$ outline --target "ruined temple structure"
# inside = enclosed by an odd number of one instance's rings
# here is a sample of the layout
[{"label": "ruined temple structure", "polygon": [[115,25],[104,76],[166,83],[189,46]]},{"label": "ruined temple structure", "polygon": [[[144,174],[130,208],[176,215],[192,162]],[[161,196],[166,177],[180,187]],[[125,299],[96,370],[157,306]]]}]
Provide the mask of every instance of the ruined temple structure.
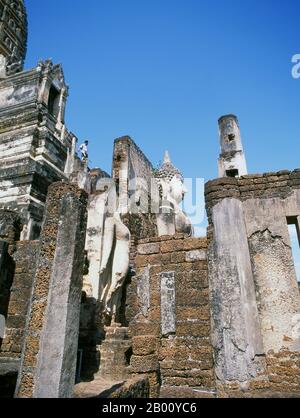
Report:
[{"label": "ruined temple structure", "polygon": [[218,178],[206,184],[205,197],[208,220],[207,237],[193,237],[193,228],[187,216],[180,208],[185,191],[182,173],[174,166],[168,153],[157,170],[129,136],[114,140],[111,176],[98,168],[92,168],[77,156],[77,138],[65,125],[64,117],[68,91],[62,67],[49,61],[39,62],[35,69],[23,70],[27,36],[26,11],[22,0],[0,0],[0,347],[0,397],[39,398],[106,397],[216,398],[225,397],[300,397],[300,296],[287,225],[295,224],[300,239],[300,170],[248,175],[238,119],[232,114],[219,119],[221,149]]}]

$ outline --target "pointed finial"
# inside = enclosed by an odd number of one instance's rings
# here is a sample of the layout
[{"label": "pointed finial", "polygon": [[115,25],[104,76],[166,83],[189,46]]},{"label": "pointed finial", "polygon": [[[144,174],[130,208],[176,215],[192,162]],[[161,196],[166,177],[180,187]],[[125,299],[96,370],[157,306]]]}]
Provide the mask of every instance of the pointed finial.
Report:
[{"label": "pointed finial", "polygon": [[165,151],[164,158],[164,163],[167,164],[171,163],[171,161],[170,156],[168,151]]},{"label": "pointed finial", "polygon": [[157,178],[164,179],[168,179],[170,182],[175,175],[181,177],[179,178],[183,178],[181,172],[172,164],[169,153],[167,150],[164,155],[164,160],[156,172],[155,177]]}]

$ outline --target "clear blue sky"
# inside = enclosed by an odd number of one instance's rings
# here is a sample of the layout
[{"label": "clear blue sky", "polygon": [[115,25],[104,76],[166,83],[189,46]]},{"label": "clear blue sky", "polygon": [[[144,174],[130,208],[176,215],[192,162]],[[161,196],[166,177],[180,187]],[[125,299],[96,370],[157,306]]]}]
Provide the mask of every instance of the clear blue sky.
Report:
[{"label": "clear blue sky", "polygon": [[29,20],[29,40],[26,68],[34,67],[40,58],[52,58],[54,62],[62,63],[70,90],[66,118],[68,127],[82,139],[88,138],[91,142],[90,151],[93,166],[98,166],[110,172],[113,139],[129,133],[155,165],[159,162],[165,149],[169,149],[173,161],[183,172],[186,177],[203,177],[207,180],[217,176],[217,159],[219,151],[217,120],[223,114],[234,113],[239,117],[249,172],[261,172],[300,167],[300,125],[299,121],[300,79],[296,80],[291,77],[291,57],[300,51],[300,0],[137,0],[26,0]]},{"label": "clear blue sky", "polygon": [[217,162],[219,147],[217,120],[222,114],[233,113],[239,117],[249,172],[256,173],[300,168],[300,125],[299,120],[300,80],[291,77],[292,56],[300,53],[300,0],[44,0],[26,0],[29,22],[29,40],[26,68],[34,67],[39,59],[51,58],[56,63],[62,63],[70,90],[66,119],[68,127],[81,139],[89,139],[92,164],[109,172],[111,168],[113,140],[121,135],[131,135],[155,166],[161,160],[164,150],[168,149],[175,164],[190,178],[203,177],[206,181],[217,176]]}]

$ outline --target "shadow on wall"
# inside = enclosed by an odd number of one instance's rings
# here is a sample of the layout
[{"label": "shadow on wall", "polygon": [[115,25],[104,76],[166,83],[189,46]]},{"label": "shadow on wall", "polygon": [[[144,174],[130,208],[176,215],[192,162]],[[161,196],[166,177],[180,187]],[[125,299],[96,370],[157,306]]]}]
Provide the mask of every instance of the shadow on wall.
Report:
[{"label": "shadow on wall", "polygon": [[15,267],[15,263],[12,257],[8,253],[8,247],[7,243],[2,241],[0,244],[0,258],[1,256],[0,265],[0,349],[1,349],[5,334],[6,319],[7,317],[10,298],[11,289],[13,282],[14,273]]},{"label": "shadow on wall", "polygon": [[83,292],[81,304],[80,325],[77,366],[76,377],[76,383],[83,382],[88,382],[94,380],[94,375],[98,372],[100,364],[100,352],[97,348],[105,338],[104,329],[97,327],[97,305],[96,300],[92,297],[87,297],[85,292]]},{"label": "shadow on wall", "polygon": [[15,371],[9,371],[1,373],[0,378],[0,399],[10,399],[14,397],[14,395],[17,379],[18,374],[17,370]]}]

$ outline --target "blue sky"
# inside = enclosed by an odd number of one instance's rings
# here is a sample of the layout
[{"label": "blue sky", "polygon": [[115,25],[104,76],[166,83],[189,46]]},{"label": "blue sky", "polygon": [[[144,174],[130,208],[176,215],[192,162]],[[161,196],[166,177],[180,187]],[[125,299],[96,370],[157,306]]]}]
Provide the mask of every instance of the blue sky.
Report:
[{"label": "blue sky", "polygon": [[217,120],[222,114],[235,113],[239,117],[249,172],[257,172],[299,168],[300,134],[299,113],[300,79],[296,80],[291,77],[291,57],[300,51],[300,32],[299,28],[300,0],[209,0],[54,0],[26,0],[29,18],[29,42],[26,68],[35,66],[39,58],[52,58],[54,62],[63,63],[65,74],[70,90],[67,112],[67,126],[81,138],[88,138],[91,142],[92,164],[110,171],[113,139],[128,133],[134,138],[154,164],[161,160],[164,149],[169,149],[174,161],[188,178],[203,177],[207,180],[216,177],[219,148]]},{"label": "blue sky", "polygon": [[128,134],[135,140],[155,166],[161,160],[164,150],[168,148],[175,164],[190,178],[203,177],[206,181],[217,176],[217,161],[219,150],[217,119],[223,114],[234,113],[239,117],[249,172],[256,173],[299,168],[300,134],[299,114],[300,80],[291,78],[292,56],[300,53],[300,0],[88,0],[26,0],[29,22],[29,40],[26,68],[34,67],[40,58],[49,58],[63,65],[70,92],[66,117],[68,128],[82,139],[89,139],[92,164],[110,172],[113,140],[117,137]]}]

